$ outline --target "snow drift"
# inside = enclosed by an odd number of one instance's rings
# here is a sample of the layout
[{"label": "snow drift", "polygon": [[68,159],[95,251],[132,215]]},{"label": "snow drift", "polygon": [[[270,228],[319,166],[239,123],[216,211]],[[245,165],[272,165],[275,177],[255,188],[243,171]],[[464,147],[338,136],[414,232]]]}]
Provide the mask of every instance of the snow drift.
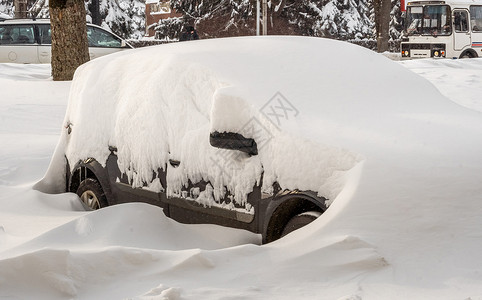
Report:
[{"label": "snow drift", "polygon": [[[156,47],[99,59],[84,66],[73,84],[65,121],[72,121],[79,142],[68,141],[63,130],[51,167],[42,184],[56,181],[61,173],[63,154],[82,157],[82,146],[94,147],[92,154],[101,159],[106,147],[120,141],[114,129],[119,114],[142,113],[144,102],[138,99],[146,95],[169,95],[176,89],[190,100],[174,104],[192,103],[199,95],[185,92],[197,84],[208,88],[211,108],[185,109],[205,113],[183,119],[186,126],[196,133],[194,122],[202,116],[206,125],[197,129],[206,133],[230,124],[216,113],[229,111],[224,103],[240,101],[247,111],[229,115],[240,120],[251,115],[274,135],[258,157],[267,176],[283,178],[286,185],[316,184],[317,191],[335,192],[333,205],[316,222],[276,242],[263,246],[245,245],[223,248],[207,234],[198,245],[214,245],[201,250],[194,245],[174,249],[160,243],[155,226],[166,223],[159,209],[140,204],[121,205],[87,214],[57,204],[48,206],[40,199],[68,200],[73,194],[45,195],[29,190],[2,187],[2,227],[0,241],[5,241],[0,262],[1,296],[59,299],[137,298],[200,299],[247,298],[294,299],[477,299],[482,295],[481,228],[482,114],[451,102],[429,82],[400,65],[367,50],[339,42],[313,39],[269,37],[206,41]],[[293,163],[293,174],[300,169],[323,174],[316,166],[322,162],[335,162],[333,170],[343,170],[329,178],[342,180],[324,188],[311,177],[304,181],[291,177],[279,163],[290,164],[288,159],[269,157],[271,153],[284,153],[289,158],[302,156],[303,167]],[[122,224],[121,229],[146,230],[137,243],[132,233],[125,238],[115,229],[119,221],[116,216],[126,216],[136,211],[146,216],[145,227]],[[185,77],[193,80],[169,81],[169,76],[163,77],[171,89],[165,88],[162,81],[137,81],[134,71],[147,80],[167,67],[173,75],[186,69],[189,62],[204,72],[186,72]],[[38,232],[31,228],[39,218],[61,224],[35,241],[23,245],[23,232]],[[121,105],[101,121],[95,118],[114,96],[132,99],[141,108],[132,111]],[[273,99],[292,109],[288,119],[278,119],[263,107]],[[152,87],[155,92],[139,88],[136,94],[108,82],[103,74],[110,74],[112,81]],[[435,62],[430,60],[430,68],[438,68],[440,75],[447,74],[444,68],[462,68],[467,62]],[[172,231],[184,234],[184,225],[172,222]],[[181,118],[188,114],[174,106],[171,115]],[[87,131],[93,119],[103,131]],[[91,91],[95,86],[104,87],[101,96]],[[86,243],[77,246],[70,233]],[[184,143],[190,140],[187,131],[181,131]],[[312,152],[323,157],[321,161],[311,160]],[[28,208],[30,213],[18,220],[19,213]],[[124,218],[126,223],[136,224],[138,218]],[[137,122],[131,130],[141,128],[143,122]],[[125,152],[126,161],[136,151]],[[173,64],[154,64],[169,59]],[[121,137],[128,141],[131,133],[127,132]],[[482,77],[472,71],[475,82]],[[83,143],[89,137],[97,143]],[[196,81],[201,74],[208,79]],[[180,150],[178,157],[189,154]]]}]

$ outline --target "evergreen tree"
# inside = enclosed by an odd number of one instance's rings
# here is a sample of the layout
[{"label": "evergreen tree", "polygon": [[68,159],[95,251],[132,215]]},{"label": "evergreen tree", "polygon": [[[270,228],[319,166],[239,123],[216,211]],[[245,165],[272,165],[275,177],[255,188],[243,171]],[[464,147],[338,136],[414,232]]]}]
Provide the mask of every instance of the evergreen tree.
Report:
[{"label": "evergreen tree", "polygon": [[108,27],[112,31],[124,38],[140,38],[144,35],[145,29],[145,2],[138,0],[100,0],[100,11],[103,27]]},{"label": "evergreen tree", "polygon": [[400,1],[398,0],[392,0],[392,8],[390,16],[391,16],[390,26],[389,33],[390,38],[390,42],[399,42],[403,29],[402,16],[401,17]]},{"label": "evergreen tree", "polygon": [[211,1],[195,0],[173,0],[171,3],[172,8],[185,16],[181,20],[186,24],[195,25],[201,36],[205,38],[212,37],[237,36],[254,34],[254,27],[253,7],[249,0],[215,0]]},{"label": "evergreen tree", "polygon": [[[144,35],[145,19],[145,4],[143,0],[98,0],[101,22],[102,26],[124,38],[140,38]],[[39,8],[35,10],[37,18],[49,18],[49,0],[39,0],[36,4]],[[93,22],[92,13],[89,9],[95,2],[91,0],[84,0],[86,8],[87,18],[89,22]]]},{"label": "evergreen tree", "polygon": [[14,11],[13,0],[0,0],[0,12],[1,12],[12,17],[14,16]]},{"label": "evergreen tree", "polygon": [[[343,39],[343,40],[368,38],[372,36],[373,24],[369,17],[369,0],[270,0],[268,4],[268,34],[295,34]],[[201,37],[205,38],[230,36],[255,35],[256,0],[216,0],[212,1],[194,0],[174,0],[170,2],[174,9],[185,16],[181,18],[173,18],[160,21],[156,28],[159,38],[172,39],[179,36],[183,24],[195,25]]]},{"label": "evergreen tree", "polygon": [[297,24],[299,34],[313,36],[335,38],[345,40],[367,38],[371,36],[373,24],[369,17],[369,7],[366,0],[305,0],[299,1],[293,0],[292,5],[287,5],[289,12],[287,13],[291,23]]}]

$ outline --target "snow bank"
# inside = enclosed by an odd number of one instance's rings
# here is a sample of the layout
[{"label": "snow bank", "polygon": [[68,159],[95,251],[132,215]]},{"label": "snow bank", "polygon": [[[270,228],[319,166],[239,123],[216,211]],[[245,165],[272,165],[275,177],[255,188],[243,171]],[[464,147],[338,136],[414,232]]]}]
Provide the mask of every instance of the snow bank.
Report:
[{"label": "snow bank", "polygon": [[[210,250],[229,247],[247,243],[260,244],[258,235],[243,231],[211,225],[188,225],[178,228],[178,223],[166,217],[160,208],[154,208],[146,204],[132,203],[119,206],[114,206],[101,210],[89,213],[82,212],[82,215],[35,238],[19,246],[10,248],[2,253],[2,258],[13,257],[36,251],[36,249],[46,247],[58,249],[80,250],[84,251],[102,248],[117,247],[170,250],[201,249]],[[80,204],[76,200],[75,204],[78,211],[82,211]],[[116,220],[105,224],[104,220]],[[42,206],[29,203],[38,207],[40,212]]]},{"label": "snow bank", "polygon": [[460,105],[478,111],[482,111],[479,94],[479,84],[482,77],[482,58],[477,58],[468,60],[449,60],[451,59],[441,60],[427,59],[403,61],[400,64],[418,74],[431,81],[443,95]]}]

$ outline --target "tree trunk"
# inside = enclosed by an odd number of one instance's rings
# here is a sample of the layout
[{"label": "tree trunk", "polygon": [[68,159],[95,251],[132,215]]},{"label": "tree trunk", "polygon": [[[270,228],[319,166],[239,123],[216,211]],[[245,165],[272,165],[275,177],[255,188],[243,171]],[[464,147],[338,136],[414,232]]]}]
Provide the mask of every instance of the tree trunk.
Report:
[{"label": "tree trunk", "polygon": [[14,16],[15,14],[15,18],[27,18],[27,0],[14,0],[15,11]]},{"label": "tree trunk", "polygon": [[86,12],[83,0],[50,0],[49,9],[51,21],[52,43],[52,61],[51,59],[53,81],[72,80],[75,70],[81,65],[89,60],[88,45],[86,27]]},{"label": "tree trunk", "polygon": [[286,0],[280,0],[278,1],[271,1],[270,16],[269,15],[271,33],[276,35],[279,34],[285,30],[287,29],[285,27],[283,23],[284,22],[280,22],[281,15],[284,8],[286,4]]},{"label": "tree trunk", "polygon": [[102,22],[101,16],[100,13],[100,7],[99,0],[92,0],[91,4],[89,5],[89,9],[91,13],[92,17],[92,23],[100,26]]},{"label": "tree trunk", "polygon": [[391,0],[374,0],[375,19],[375,23],[377,39],[377,49],[379,53],[383,52],[388,51],[389,47],[388,43],[389,41],[390,12],[391,10]]}]

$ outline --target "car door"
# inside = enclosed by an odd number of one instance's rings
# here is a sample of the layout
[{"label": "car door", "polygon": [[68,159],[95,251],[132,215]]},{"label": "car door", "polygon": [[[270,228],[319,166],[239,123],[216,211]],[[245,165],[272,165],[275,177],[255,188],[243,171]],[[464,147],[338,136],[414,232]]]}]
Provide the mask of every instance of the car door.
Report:
[{"label": "car door", "polygon": [[[260,186],[253,184],[249,193],[237,192],[225,186],[220,186],[220,181],[206,169],[200,169],[195,176],[183,174],[186,168],[182,160],[170,159],[167,169],[168,194],[166,200],[169,205],[169,216],[181,222],[188,223],[210,223],[255,231],[256,227],[255,218],[256,207],[261,194]],[[219,176],[227,176],[235,181],[240,177],[232,174],[242,171],[253,158],[244,153],[234,150],[217,149],[213,154],[206,157],[199,156],[201,160],[205,159],[211,166],[210,170],[217,169]],[[173,176],[187,178],[189,179],[183,184],[180,190],[169,185],[172,181]],[[240,185],[244,184],[239,181]]]},{"label": "car door", "polygon": [[0,62],[9,63],[40,63],[37,54],[37,43],[34,32],[34,26],[29,24],[2,24],[0,27]]},{"label": "car door", "polygon": [[37,49],[40,63],[50,63],[51,61],[51,29],[50,24],[40,24],[38,25],[37,26],[38,30],[38,34],[40,43]]}]

